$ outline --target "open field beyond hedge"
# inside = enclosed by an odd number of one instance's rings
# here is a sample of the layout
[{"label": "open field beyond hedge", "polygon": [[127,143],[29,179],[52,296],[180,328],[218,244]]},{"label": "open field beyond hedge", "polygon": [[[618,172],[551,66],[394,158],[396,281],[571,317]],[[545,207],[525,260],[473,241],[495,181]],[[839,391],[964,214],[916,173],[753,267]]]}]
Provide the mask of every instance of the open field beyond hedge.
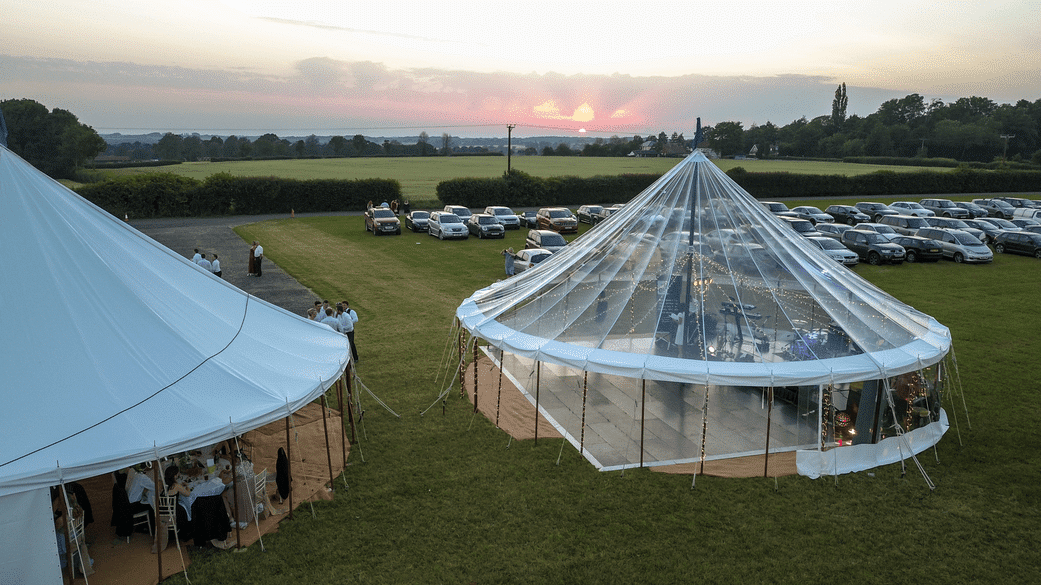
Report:
[{"label": "open field beyond hedge", "polygon": [[[357,158],[272,160],[225,162],[195,162],[163,167],[132,168],[104,171],[117,175],[168,172],[200,180],[217,173],[225,172],[235,176],[274,176],[297,179],[346,179],[393,178],[401,183],[403,197],[415,202],[436,201],[436,184],[445,180],[463,177],[499,177],[506,171],[507,157],[409,157],[405,158]],[[682,159],[672,158],[606,158],[518,156],[512,158],[511,167],[541,177],[615,175],[627,173],[665,173]],[[785,172],[811,174],[829,174],[851,176],[883,170],[906,172],[925,170],[943,172],[951,169],[929,167],[891,166],[805,161],[717,160],[716,164],[725,171],[739,165],[750,172]]]},{"label": "open field beyond hedge", "polygon": [[599,473],[561,440],[511,441],[454,391],[446,402],[419,416],[437,398],[455,309],[465,297],[502,276],[502,247],[523,248],[524,230],[509,232],[506,241],[440,241],[423,234],[377,238],[364,232],[360,216],[271,221],[239,227],[241,237],[263,241],[267,256],[331,302],[346,297],[361,315],[358,331],[362,380],[402,417],[396,419],[365,394],[362,442],[351,451],[346,490],[340,483],[334,500],[299,509],[295,520],[283,522],[278,534],[265,538],[268,552],[202,554],[190,568],[192,583],[886,583],[986,583],[1035,581],[1041,561],[1041,436],[1039,392],[1041,261],[1002,254],[990,265],[926,264],[855,268],[864,277],[951,328],[972,429],[959,401],[944,404],[955,424],[936,449],[919,457],[938,489],[931,493],[911,462],[904,478],[899,464],[836,478],[724,479],[701,477],[693,490],[690,476],[670,476],[645,470]]}]

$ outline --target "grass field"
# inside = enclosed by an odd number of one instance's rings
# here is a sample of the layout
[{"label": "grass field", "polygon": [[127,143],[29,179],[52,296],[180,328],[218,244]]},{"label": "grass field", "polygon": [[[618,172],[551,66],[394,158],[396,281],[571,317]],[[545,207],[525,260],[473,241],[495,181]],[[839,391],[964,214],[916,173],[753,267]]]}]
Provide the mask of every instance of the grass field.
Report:
[{"label": "grass field", "polygon": [[[411,157],[407,158],[355,158],[222,162],[196,162],[157,168],[133,168],[105,171],[116,175],[168,172],[201,180],[213,174],[224,172],[237,176],[273,176],[302,179],[343,179],[394,178],[401,182],[403,197],[415,202],[436,201],[436,185],[444,180],[462,177],[499,177],[506,171],[506,157]],[[578,176],[615,175],[627,173],[648,173],[663,174],[681,160],[670,158],[606,158],[519,156],[512,158],[511,167],[538,176]],[[784,172],[814,174],[858,175],[884,169],[899,172],[918,171],[922,167],[887,166],[801,161],[717,160],[717,164],[724,170],[740,166],[751,172]]]},{"label": "grass field", "polygon": [[1041,261],[1000,254],[991,265],[971,266],[950,263],[856,268],[862,276],[950,327],[972,424],[970,430],[960,403],[944,405],[959,422],[937,446],[919,457],[938,488],[931,493],[912,464],[903,478],[899,464],[835,478],[725,479],[702,477],[692,490],[690,478],[637,470],[601,474],[562,441],[512,441],[453,391],[442,414],[440,405],[419,416],[436,399],[455,309],[465,297],[502,276],[502,247],[523,247],[523,231],[508,232],[506,241],[439,241],[423,234],[376,238],[364,232],[359,216],[269,221],[238,228],[243,238],[263,240],[268,257],[330,301],[347,298],[362,317],[357,329],[363,381],[403,417],[396,419],[366,396],[362,441],[352,451],[346,474],[350,489],[339,488],[333,501],[300,508],[295,520],[282,522],[279,532],[266,538],[267,553],[255,546],[242,554],[204,553],[189,567],[192,583],[722,583],[1034,583],[1041,560],[1041,436],[1037,356],[1041,347],[1037,301],[1041,292]]}]

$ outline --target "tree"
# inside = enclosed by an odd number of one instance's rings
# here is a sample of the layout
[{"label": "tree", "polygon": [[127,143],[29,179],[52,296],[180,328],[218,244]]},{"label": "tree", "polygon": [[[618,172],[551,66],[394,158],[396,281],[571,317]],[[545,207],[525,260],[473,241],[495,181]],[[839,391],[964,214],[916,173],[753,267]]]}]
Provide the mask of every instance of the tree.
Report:
[{"label": "tree", "polygon": [[351,138],[352,147],[353,146],[357,156],[364,155],[367,147],[368,141],[362,134],[358,134]]},{"label": "tree", "polygon": [[329,141],[329,145],[332,149],[334,156],[342,156],[346,149],[347,145],[347,141],[345,137],[341,136],[332,136]]},{"label": "tree", "polygon": [[8,129],[8,147],[28,162],[53,178],[72,178],[76,169],[106,150],[107,146],[103,139],[90,127],[79,122],[75,115],[68,111],[56,108],[50,112],[41,104],[27,98],[1,101],[0,108],[3,112]]},{"label": "tree", "polygon": [[183,137],[179,135],[168,132],[160,138],[156,144],[155,149],[157,155],[160,159],[167,160],[182,160],[183,142]]},{"label": "tree", "polygon": [[836,88],[832,106],[831,123],[836,129],[841,128],[847,117],[847,111],[848,99],[846,93],[846,86],[844,82]]},{"label": "tree", "polygon": [[567,145],[563,143],[559,143],[555,150],[555,155],[560,156],[571,156],[574,154],[571,148]]},{"label": "tree", "polygon": [[431,147],[429,143],[429,136],[426,131],[422,131],[419,135],[417,145],[419,148],[421,156],[427,156],[428,152]]},{"label": "tree", "polygon": [[707,135],[708,143],[722,156],[727,156],[743,152],[743,137],[744,131],[741,122],[728,121],[717,123]]},{"label": "tree", "polygon": [[201,138],[198,134],[182,137],[182,153],[186,161],[198,161],[203,155],[203,145]]},{"label": "tree", "polygon": [[447,133],[443,133],[441,138],[442,142],[442,154],[446,156],[450,155],[452,146],[452,137]]}]

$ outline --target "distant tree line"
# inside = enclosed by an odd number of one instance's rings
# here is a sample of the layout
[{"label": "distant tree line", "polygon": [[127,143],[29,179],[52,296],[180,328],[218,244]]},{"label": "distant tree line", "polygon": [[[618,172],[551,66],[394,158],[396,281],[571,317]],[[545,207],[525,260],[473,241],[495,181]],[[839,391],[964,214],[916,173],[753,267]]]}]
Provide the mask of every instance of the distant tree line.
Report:
[{"label": "distant tree line", "polygon": [[998,104],[988,98],[978,97],[960,98],[950,103],[935,99],[927,103],[921,95],[913,94],[884,102],[875,113],[862,117],[846,114],[848,100],[844,83],[836,89],[831,113],[808,120],[803,117],[780,128],[770,122],[744,129],[741,122],[727,121],[706,129],[705,136],[709,146],[723,156],[748,155],[754,146],[757,158],[798,157],[840,159],[860,157],[895,157],[944,158],[960,161],[990,162],[998,159],[1036,164],[1041,164],[1041,99],[1034,101],[1020,100],[1014,104]]},{"label": "distant tree line", "polygon": [[38,169],[53,178],[73,178],[77,169],[105,150],[107,144],[94,129],[79,122],[76,116],[65,110],[56,108],[51,110],[35,101],[27,99],[0,100],[0,109],[3,113],[8,129],[8,148]]}]

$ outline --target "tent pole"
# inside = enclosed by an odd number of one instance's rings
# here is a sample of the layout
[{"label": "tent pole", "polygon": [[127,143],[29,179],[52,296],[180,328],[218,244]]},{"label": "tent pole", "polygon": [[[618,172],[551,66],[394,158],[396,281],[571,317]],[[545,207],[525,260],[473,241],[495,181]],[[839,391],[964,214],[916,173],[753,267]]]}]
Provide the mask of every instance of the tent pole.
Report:
[{"label": "tent pole", "polygon": [[769,450],[771,426],[772,409],[774,398],[774,388],[772,385],[768,390],[769,399],[767,424],[766,441],[766,445],[764,461],[764,478],[768,476],[768,468]]},{"label": "tent pole", "polygon": [[587,387],[588,371],[584,371],[583,386],[583,398],[581,422],[580,439],[580,455],[582,455],[584,448],[584,436],[586,412],[587,392]]},{"label": "tent pole", "polygon": [[474,413],[478,412],[478,375],[477,364],[478,352],[476,340],[472,336],[470,340],[474,341],[472,349],[472,360],[474,368],[473,377],[473,391]]},{"label": "tent pole", "polygon": [[[232,511],[234,516],[234,522],[236,537],[235,548],[241,548],[241,536],[238,489],[238,474],[239,462],[237,449],[235,449],[233,445],[229,445],[232,455],[231,454],[233,485],[233,501],[234,503]],[[255,515],[255,505],[253,512]]]},{"label": "tent pole", "polygon": [[642,379],[641,402],[641,424],[640,447],[640,467],[644,467],[645,426],[645,417],[646,395],[646,379]]},{"label": "tent pole", "polygon": [[[162,582],[163,578],[162,559],[162,553],[159,549],[160,537],[159,539],[160,529],[158,520],[159,518],[158,512],[160,508],[160,495],[159,488],[160,484],[159,477],[159,460],[157,459],[153,468],[154,496],[154,516],[155,520],[154,548],[157,552],[158,577],[158,582]],[[86,571],[85,560],[81,558],[81,563],[84,563],[84,573]],[[73,577],[74,575],[74,567],[73,569]],[[70,515],[69,520],[72,520]]]},{"label": "tent pole", "polygon": [[353,414],[353,397],[352,374],[352,370],[349,363],[344,374],[348,414],[349,421],[351,429],[351,437],[350,444],[354,445],[357,441],[355,420]]},{"label": "tent pole", "polygon": [[286,437],[286,449],[287,453],[289,493],[289,513],[288,517],[291,521],[293,518],[293,494],[292,475],[291,470],[292,466],[291,461],[291,437],[289,416],[285,417]]},{"label": "tent pole", "polygon": [[460,326],[458,337],[458,345],[459,361],[458,372],[460,383],[460,397],[465,397],[465,362],[466,354],[464,340],[463,328]]},{"label": "tent pole", "polygon": [[345,413],[343,401],[343,383],[342,377],[337,379],[336,386],[339,410],[341,417],[341,422],[340,426],[341,434],[341,448],[344,468],[346,468],[347,451],[346,450],[346,430],[344,424],[344,417]]},{"label": "tent pole", "polygon": [[[501,349],[500,352],[499,368],[498,383],[498,389],[496,409],[495,425],[499,429],[499,418],[501,402],[502,380],[503,358],[503,354]],[[537,417],[537,411],[536,414]]]},{"label": "tent pole", "polygon": [[536,398],[535,407],[536,413],[535,411],[534,435],[535,433],[534,443],[537,447],[538,432],[539,412],[540,377],[541,363],[542,362],[536,361],[536,385],[535,392]]},{"label": "tent pole", "polygon": [[321,407],[322,405],[323,426],[327,451],[327,462],[329,471],[330,483],[330,490],[334,490],[334,476],[331,461],[331,448],[328,431],[327,402],[325,393],[323,393]]}]

